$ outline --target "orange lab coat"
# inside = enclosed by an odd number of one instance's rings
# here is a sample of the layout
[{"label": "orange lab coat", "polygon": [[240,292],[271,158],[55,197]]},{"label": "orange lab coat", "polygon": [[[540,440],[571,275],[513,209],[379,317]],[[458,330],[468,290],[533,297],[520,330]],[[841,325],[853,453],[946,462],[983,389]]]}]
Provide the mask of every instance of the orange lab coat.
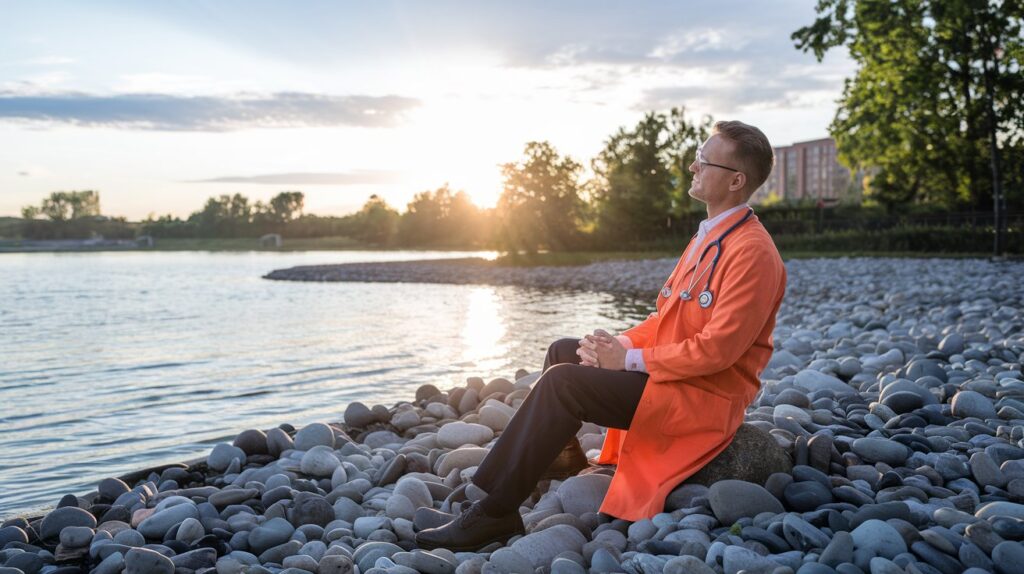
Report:
[{"label": "orange lab coat", "polygon": [[[665,284],[673,291],[668,299],[658,294],[657,313],[624,333],[635,348],[641,348],[649,379],[628,431],[609,427],[597,463],[618,465],[599,511],[631,521],[647,518],[663,511],[665,498],[673,489],[724,450],[743,421],[746,407],[752,402],[760,386],[759,375],[773,354],[772,334],[786,284],[786,269],[770,236],[754,214],[722,241],[724,246],[711,286],[715,301],[709,309],[702,309],[696,300],[707,279],[706,273],[692,289],[693,300],[683,302],[677,294],[689,284],[694,263],[705,247],[747,213],[745,209],[732,214],[712,229],[700,245],[687,247],[698,249],[689,265],[683,268],[685,253]],[[700,265],[700,271],[709,265],[716,249],[712,248]]]}]

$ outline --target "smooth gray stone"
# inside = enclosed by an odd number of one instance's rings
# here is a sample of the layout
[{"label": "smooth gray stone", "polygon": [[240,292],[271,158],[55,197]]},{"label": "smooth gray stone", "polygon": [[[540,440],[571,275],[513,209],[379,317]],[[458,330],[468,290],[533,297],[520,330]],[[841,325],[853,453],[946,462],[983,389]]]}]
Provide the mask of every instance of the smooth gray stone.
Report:
[{"label": "smooth gray stone", "polygon": [[392,558],[397,564],[411,568],[423,574],[454,574],[457,566],[458,565],[437,554],[423,550],[415,550],[410,553],[399,553],[392,556]]},{"label": "smooth gray stone", "polygon": [[271,548],[287,541],[292,535],[294,528],[288,521],[283,518],[278,517],[271,519],[249,532],[248,543],[254,554],[258,555]]},{"label": "smooth gray stone", "polygon": [[955,394],[950,404],[952,415],[961,418],[974,417],[982,419],[996,418],[997,414],[992,401],[980,393],[973,391],[965,390]]},{"label": "smooth gray stone", "polygon": [[180,568],[192,570],[197,570],[214,566],[217,560],[217,551],[212,548],[200,548],[177,555],[171,558],[175,568]]},{"label": "smooth gray stone", "polygon": [[286,557],[294,555],[301,549],[302,543],[297,540],[289,540],[289,541],[270,548],[262,552],[259,556],[259,561],[264,564],[270,562],[281,564]]},{"label": "smooth gray stone", "polygon": [[564,551],[569,550],[582,554],[582,547],[587,541],[583,535],[574,527],[563,524],[559,524],[542,531],[528,534],[512,543],[511,548],[528,558],[535,567],[550,564],[554,557]]},{"label": "smooth gray stone", "polygon": [[1020,504],[1003,501],[997,501],[988,503],[978,508],[974,515],[978,518],[985,519],[997,516],[1007,516],[1019,519],[1024,520],[1024,504]]},{"label": "smooth gray stone", "polygon": [[97,527],[97,522],[94,516],[82,508],[68,506],[55,509],[47,514],[41,522],[39,534],[43,540],[55,539],[59,537],[61,530],[67,527],[74,526],[79,526],[93,528]]},{"label": "smooth gray stone", "polygon": [[222,472],[226,471],[233,461],[238,461],[239,464],[245,464],[246,460],[246,456],[243,450],[228,443],[218,443],[212,450],[207,459],[207,464],[211,470]]},{"label": "smooth gray stone", "polygon": [[73,526],[62,529],[59,536],[61,546],[67,549],[81,548],[86,547],[91,543],[94,533],[94,529],[84,526]]},{"label": "smooth gray stone", "polygon": [[594,552],[591,561],[591,565],[590,572],[595,573],[621,573],[625,572],[616,558],[606,548],[600,548]]},{"label": "smooth gray stone", "polygon": [[109,555],[100,562],[91,572],[91,574],[117,574],[124,571],[125,565],[124,555],[120,552],[116,552]]},{"label": "smooth gray stone", "polygon": [[360,572],[365,572],[373,567],[378,558],[383,557],[389,558],[399,552],[404,552],[404,549],[390,542],[376,541],[371,541],[359,545],[354,551],[353,558],[357,565]]},{"label": "smooth gray stone", "polygon": [[840,531],[835,533],[831,541],[821,554],[818,561],[823,564],[827,565],[834,568],[843,563],[853,561],[854,541],[849,532]]},{"label": "smooth gray stone", "polygon": [[295,449],[304,451],[308,451],[316,446],[326,446],[333,450],[335,447],[335,439],[334,432],[331,427],[323,423],[312,423],[304,427],[297,432],[294,437],[294,441]]},{"label": "smooth gray stone", "polygon": [[855,528],[851,533],[855,548],[863,548],[870,549],[880,556],[891,559],[898,554],[906,552],[907,548],[903,538],[895,528],[886,522],[875,519],[869,519]]},{"label": "smooth gray stone", "polygon": [[805,512],[816,510],[823,505],[833,502],[833,496],[830,489],[815,481],[805,481],[801,482],[795,482],[786,487],[784,493],[784,497],[788,507],[799,512]]},{"label": "smooth gray stone", "polygon": [[826,548],[830,540],[827,535],[798,516],[791,513],[786,515],[783,521],[783,533],[788,543],[795,549],[807,550],[814,549],[821,549]]},{"label": "smooth gray stone", "polygon": [[346,408],[343,416],[346,424],[347,425],[354,428],[363,428],[377,421],[376,416],[367,406],[362,403],[357,401],[349,404]]},{"label": "smooth gray stone", "polygon": [[355,564],[352,558],[342,555],[326,555],[318,561],[318,574],[352,574],[355,569]]},{"label": "smooth gray stone", "polygon": [[586,574],[587,570],[582,566],[572,560],[565,558],[558,558],[551,563],[551,574]]},{"label": "smooth gray stone", "polygon": [[142,534],[148,539],[162,540],[170,529],[179,524],[188,518],[199,518],[199,512],[196,506],[192,503],[184,503],[166,508],[152,515],[141,522],[137,529]]},{"label": "smooth gray stone", "polygon": [[723,555],[723,567],[725,574],[737,574],[742,571],[748,574],[770,574],[779,564],[746,548],[739,546],[729,546],[725,548]]},{"label": "smooth gray stone", "polygon": [[574,515],[579,516],[588,512],[597,512],[607,492],[611,481],[611,477],[603,474],[592,473],[584,475],[570,477],[559,485],[556,492],[565,512]]},{"label": "smooth gray stone", "polygon": [[323,527],[335,519],[335,509],[324,497],[308,492],[301,492],[296,494],[290,516],[292,524],[298,526],[314,524]]},{"label": "smooth gray stone", "polygon": [[715,574],[715,571],[701,560],[693,556],[679,556],[669,560],[665,565],[663,570],[663,574]]},{"label": "smooth gray stone", "polygon": [[883,462],[892,466],[901,466],[910,454],[910,449],[900,443],[891,440],[869,437],[857,439],[853,442],[852,447],[853,451],[864,460],[870,462]]},{"label": "smooth gray stone", "polygon": [[259,490],[248,488],[225,488],[210,495],[207,500],[209,503],[218,508],[223,508],[235,504],[240,504],[259,495]]},{"label": "smooth gray stone", "polygon": [[118,478],[110,477],[100,481],[97,487],[97,494],[103,499],[109,501],[114,501],[123,494],[130,491],[129,486],[123,481]]},{"label": "smooth gray stone", "polygon": [[1005,541],[998,544],[992,551],[992,559],[999,574],[1018,574],[1021,570],[1021,566],[1024,565],[1024,544],[1017,542],[1009,541]]},{"label": "smooth gray stone", "polygon": [[742,517],[753,517],[763,512],[781,513],[785,511],[782,504],[763,487],[759,485],[739,480],[722,480],[712,485],[708,492],[708,500],[716,517],[723,526],[730,526]]},{"label": "smooth gray stone", "polygon": [[1006,480],[995,461],[986,452],[976,452],[970,458],[969,463],[971,471],[976,483],[983,488],[986,486],[993,486],[1001,488],[1006,485]]},{"label": "smooth gray stone", "polygon": [[960,574],[964,569],[958,560],[940,551],[933,546],[924,541],[916,541],[911,546],[911,551],[925,562],[938,570],[943,574]]},{"label": "smooth gray stone", "polygon": [[171,559],[156,551],[145,548],[133,548],[126,553],[124,558],[125,570],[125,574],[174,574],[175,566]]},{"label": "smooth gray stone", "polygon": [[488,560],[489,563],[497,568],[499,572],[532,572],[534,567],[531,561],[519,552],[509,547],[503,547],[492,552]]},{"label": "smooth gray stone", "polygon": [[27,544],[28,542],[28,537],[26,532],[21,527],[11,525],[0,528],[0,550],[9,542],[17,542]]},{"label": "smooth gray stone", "polygon": [[282,429],[278,428],[272,428],[267,433],[267,440],[268,454],[278,459],[284,451],[294,449],[294,442],[290,435]]}]

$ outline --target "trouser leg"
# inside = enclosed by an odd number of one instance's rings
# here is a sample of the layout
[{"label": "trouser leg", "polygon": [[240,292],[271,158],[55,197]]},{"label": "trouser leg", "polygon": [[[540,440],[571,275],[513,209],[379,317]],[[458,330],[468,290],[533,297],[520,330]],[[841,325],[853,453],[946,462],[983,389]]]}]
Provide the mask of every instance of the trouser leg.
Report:
[{"label": "trouser leg", "polygon": [[[628,429],[648,378],[646,373],[614,371],[575,364],[560,363],[548,366],[475,473],[471,481],[489,494],[482,503],[487,514],[498,516],[514,511],[531,493],[540,477],[585,421],[608,427]],[[565,351],[549,349],[549,356],[556,355],[555,360],[563,357]]]}]

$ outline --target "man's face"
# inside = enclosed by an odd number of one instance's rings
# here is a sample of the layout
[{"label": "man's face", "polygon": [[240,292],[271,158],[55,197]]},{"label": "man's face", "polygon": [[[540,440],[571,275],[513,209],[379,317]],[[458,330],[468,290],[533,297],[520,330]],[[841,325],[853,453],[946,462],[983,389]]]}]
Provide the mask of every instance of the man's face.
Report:
[{"label": "man's face", "polygon": [[738,168],[738,163],[733,156],[732,143],[715,133],[703,145],[698,156],[706,162],[710,163],[701,164],[697,158],[690,164],[688,169],[694,176],[688,194],[692,197],[706,204],[715,204],[723,201],[736,192],[738,172],[721,166],[727,166],[733,168]]}]

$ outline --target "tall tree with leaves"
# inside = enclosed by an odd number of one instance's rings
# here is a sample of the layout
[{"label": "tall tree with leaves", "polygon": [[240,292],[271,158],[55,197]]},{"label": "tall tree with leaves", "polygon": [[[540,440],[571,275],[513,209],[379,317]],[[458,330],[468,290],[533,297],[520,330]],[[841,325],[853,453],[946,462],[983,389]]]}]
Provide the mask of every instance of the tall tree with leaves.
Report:
[{"label": "tall tree with leaves", "polygon": [[533,253],[542,248],[553,250],[566,250],[578,246],[583,205],[580,195],[580,174],[582,166],[570,157],[562,157],[549,142],[529,142],[525,147],[522,161],[502,165],[504,187],[496,208],[500,227],[498,234],[499,243],[505,250]]},{"label": "tall tree with leaves", "polygon": [[[831,48],[846,47],[859,68],[853,79],[847,79],[830,132],[836,140],[841,162],[869,173],[867,195],[890,208],[909,203],[925,203],[946,207],[991,207],[995,150],[1004,166],[1020,166],[1024,160],[1024,86],[1024,40],[1021,35],[1024,7],[1022,0],[818,0],[816,22],[793,33],[797,48],[813,52],[820,62]],[[1016,201],[1023,183],[1020,170],[1002,170],[1009,188],[1017,190]]]},{"label": "tall tree with leaves", "polygon": [[707,117],[698,125],[687,121],[682,108],[673,108],[669,114],[650,112],[632,129],[621,128],[605,142],[605,147],[592,162],[596,178],[591,192],[596,205],[599,235],[607,240],[634,242],[663,237],[672,221],[689,213],[694,206],[687,192],[693,177],[688,168],[695,155],[698,141],[707,137],[711,120]]}]

